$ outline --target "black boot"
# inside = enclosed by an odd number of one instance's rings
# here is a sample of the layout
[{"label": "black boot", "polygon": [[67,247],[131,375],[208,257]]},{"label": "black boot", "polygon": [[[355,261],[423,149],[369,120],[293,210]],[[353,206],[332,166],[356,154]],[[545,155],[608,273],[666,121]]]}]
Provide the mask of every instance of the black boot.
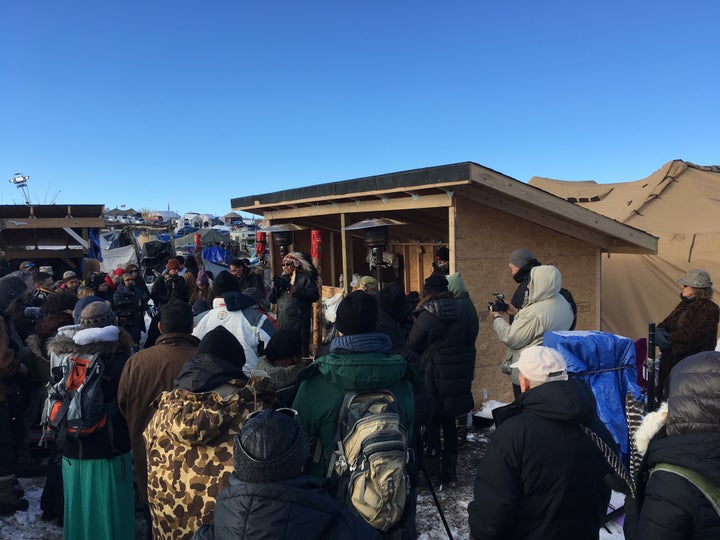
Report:
[{"label": "black boot", "polygon": [[10,515],[17,511],[27,511],[29,504],[27,500],[16,496],[15,491],[15,478],[13,474],[8,476],[0,477],[0,515]]},{"label": "black boot", "polygon": [[429,479],[433,488],[439,487],[440,479],[441,460],[439,454],[426,454],[423,458],[422,470],[419,472],[418,479],[419,487],[429,488],[427,480]]},{"label": "black boot", "polygon": [[442,455],[442,463],[440,480],[443,486],[454,487],[457,483],[456,465],[457,463],[457,453],[443,452]]}]

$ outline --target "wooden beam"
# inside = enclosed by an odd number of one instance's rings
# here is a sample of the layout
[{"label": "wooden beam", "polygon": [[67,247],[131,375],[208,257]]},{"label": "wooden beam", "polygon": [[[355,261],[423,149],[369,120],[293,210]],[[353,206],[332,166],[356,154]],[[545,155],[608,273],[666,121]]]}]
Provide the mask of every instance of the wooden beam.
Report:
[{"label": "wooden beam", "polygon": [[447,194],[436,194],[432,195],[422,195],[416,198],[410,196],[390,199],[386,202],[379,200],[369,200],[353,202],[345,202],[333,204],[318,204],[314,206],[281,210],[266,210],[263,215],[267,219],[289,219],[346,213],[377,213],[389,211],[404,210],[406,211],[427,208],[447,207],[453,204],[453,198]]},{"label": "wooden beam", "polygon": [[70,227],[71,228],[85,228],[92,227],[101,228],[105,226],[105,220],[102,218],[34,218],[30,219],[10,218],[0,219],[0,229],[12,230],[23,229],[46,229]]},{"label": "wooden beam", "polygon": [[2,252],[2,257],[6,259],[37,259],[60,258],[78,258],[86,256],[87,252],[82,249],[35,249],[23,250],[11,249]]},{"label": "wooden beam", "polygon": [[[340,198],[345,199],[351,199],[359,197],[377,196],[382,197],[390,194],[405,193],[409,191],[408,185],[400,187],[377,190],[361,191],[339,195],[331,195],[320,197],[306,198],[283,201],[280,203],[274,203],[262,204],[256,200],[252,206],[242,207],[233,207],[232,210],[236,210],[251,211],[281,205],[297,205],[305,203],[328,202],[336,201]],[[416,192],[425,191],[447,188],[469,184],[470,180],[455,181],[434,184],[413,186],[412,191]]]}]

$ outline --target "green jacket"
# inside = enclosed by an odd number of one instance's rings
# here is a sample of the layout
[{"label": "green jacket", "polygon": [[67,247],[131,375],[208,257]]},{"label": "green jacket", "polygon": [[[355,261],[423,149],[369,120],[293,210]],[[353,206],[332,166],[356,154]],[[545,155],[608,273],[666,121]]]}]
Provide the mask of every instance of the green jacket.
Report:
[{"label": "green jacket", "polygon": [[[306,472],[315,476],[324,477],[327,471],[328,457],[332,454],[336,432],[339,412],[346,391],[357,391],[387,389],[395,395],[405,416],[404,423],[408,429],[408,440],[412,439],[412,423],[414,419],[414,398],[411,384],[421,384],[402,356],[392,355],[377,351],[361,352],[332,349],[336,352],[318,358],[298,376],[300,384],[293,406],[298,412],[298,419],[307,432],[310,441],[311,463]],[[387,338],[384,334],[364,334],[356,336],[342,336],[336,340],[364,337]],[[316,461],[312,459],[319,439],[323,452]]]}]

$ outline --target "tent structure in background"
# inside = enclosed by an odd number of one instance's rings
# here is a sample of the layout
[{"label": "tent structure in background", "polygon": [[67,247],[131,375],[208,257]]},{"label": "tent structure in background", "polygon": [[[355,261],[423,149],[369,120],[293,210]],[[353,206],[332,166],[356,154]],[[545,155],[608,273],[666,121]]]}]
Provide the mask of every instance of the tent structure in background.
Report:
[{"label": "tent structure in background", "polygon": [[610,184],[599,184],[594,181],[566,181],[535,177],[530,180],[529,184],[588,209],[659,237],[657,255],[622,254],[616,253],[602,257],[602,315],[601,320],[602,330],[636,339],[648,336],[648,323],[661,321],[679,301],[679,287],[676,282],[689,268],[699,268],[708,271],[713,281],[714,296],[720,292],[720,182],[720,166],[700,166],[679,159],[667,163],[659,170],[642,180]]}]

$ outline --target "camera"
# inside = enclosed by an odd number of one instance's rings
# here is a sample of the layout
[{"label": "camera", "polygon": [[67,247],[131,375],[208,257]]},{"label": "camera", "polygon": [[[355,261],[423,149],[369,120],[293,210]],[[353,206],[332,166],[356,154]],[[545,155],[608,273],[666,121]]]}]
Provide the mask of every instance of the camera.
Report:
[{"label": "camera", "polygon": [[504,294],[500,293],[493,293],[495,300],[492,302],[488,302],[488,306],[491,311],[498,312],[506,312],[508,308],[506,303],[504,301]]}]

